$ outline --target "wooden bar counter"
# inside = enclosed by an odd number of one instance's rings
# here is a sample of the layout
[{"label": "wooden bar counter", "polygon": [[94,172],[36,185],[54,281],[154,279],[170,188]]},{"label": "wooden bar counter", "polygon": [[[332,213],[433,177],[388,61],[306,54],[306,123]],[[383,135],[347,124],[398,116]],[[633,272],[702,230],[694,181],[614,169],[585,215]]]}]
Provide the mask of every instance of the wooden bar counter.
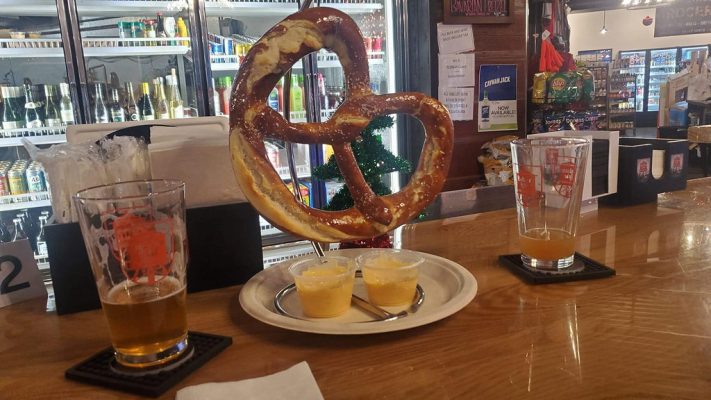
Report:
[{"label": "wooden bar counter", "polygon": [[[403,247],[450,258],[473,273],[480,288],[474,300],[461,311],[439,322],[404,331],[374,335],[332,336],[293,332],[258,322],[243,312],[238,302],[239,286],[189,295],[189,326],[193,330],[231,336],[234,344],[162,396],[172,400],[178,388],[202,383],[240,380],[278,372],[304,360],[308,362],[325,399],[508,399],[529,398],[552,399],[711,399],[711,178],[690,182],[687,191],[661,194],[658,203],[624,208],[604,208],[582,216],[577,251],[616,269],[616,277],[559,284],[533,286],[523,283],[497,263],[497,255],[519,251],[515,215],[512,209],[409,225],[403,229]],[[39,299],[0,309],[0,399],[113,399],[138,397],[63,379],[66,369],[109,345],[107,328],[100,310],[62,316],[45,312],[45,300]]]}]

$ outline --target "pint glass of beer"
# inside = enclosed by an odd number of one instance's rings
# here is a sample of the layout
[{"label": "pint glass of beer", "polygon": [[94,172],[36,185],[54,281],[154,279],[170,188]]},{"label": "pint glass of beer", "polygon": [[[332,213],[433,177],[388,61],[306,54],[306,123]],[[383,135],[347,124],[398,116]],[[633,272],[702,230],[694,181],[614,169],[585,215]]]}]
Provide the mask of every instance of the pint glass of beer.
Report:
[{"label": "pint glass of beer", "polygon": [[85,244],[108,325],[116,359],[121,365],[138,368],[159,366],[178,357],[187,348],[186,289],[187,238],[186,231],[184,182],[168,180],[150,180],[126,182],[84,189],[75,195],[74,199]]},{"label": "pint glass of beer", "polygon": [[573,264],[575,249],[575,239],[580,212],[585,173],[590,144],[589,139],[565,137],[545,137],[532,139],[519,139],[512,142],[512,154],[520,244],[522,253],[522,262],[527,268],[552,271],[564,270]]}]

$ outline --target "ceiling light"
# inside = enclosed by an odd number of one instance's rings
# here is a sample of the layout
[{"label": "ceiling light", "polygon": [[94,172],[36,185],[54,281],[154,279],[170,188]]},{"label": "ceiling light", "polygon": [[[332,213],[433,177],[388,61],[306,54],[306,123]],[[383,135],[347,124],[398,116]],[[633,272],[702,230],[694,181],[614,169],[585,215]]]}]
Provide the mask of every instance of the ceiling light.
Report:
[{"label": "ceiling light", "polygon": [[606,28],[606,11],[603,10],[603,25],[601,30],[600,31],[601,34],[605,34],[609,31]]}]

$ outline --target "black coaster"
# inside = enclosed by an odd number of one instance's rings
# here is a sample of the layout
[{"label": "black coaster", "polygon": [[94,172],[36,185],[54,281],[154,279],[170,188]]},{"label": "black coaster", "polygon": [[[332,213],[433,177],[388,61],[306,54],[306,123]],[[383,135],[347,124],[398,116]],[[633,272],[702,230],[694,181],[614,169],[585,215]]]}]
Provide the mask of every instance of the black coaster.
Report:
[{"label": "black coaster", "polygon": [[146,373],[139,372],[123,373],[116,366],[113,349],[110,347],[96,354],[90,358],[72,367],[65,372],[65,378],[151,397],[158,397],[174,385],[232,344],[232,337],[222,336],[190,331],[187,336],[190,347],[185,350],[185,355],[160,370],[151,370]]},{"label": "black coaster", "polygon": [[[544,271],[534,271],[524,266],[520,254],[506,255],[499,256],[499,261],[517,276],[528,283],[537,284],[553,283],[602,278],[615,275],[615,270],[586,257],[576,252],[575,257],[574,265],[568,268],[573,268],[570,273],[560,272],[549,273]],[[577,264],[583,267],[575,268]]]}]

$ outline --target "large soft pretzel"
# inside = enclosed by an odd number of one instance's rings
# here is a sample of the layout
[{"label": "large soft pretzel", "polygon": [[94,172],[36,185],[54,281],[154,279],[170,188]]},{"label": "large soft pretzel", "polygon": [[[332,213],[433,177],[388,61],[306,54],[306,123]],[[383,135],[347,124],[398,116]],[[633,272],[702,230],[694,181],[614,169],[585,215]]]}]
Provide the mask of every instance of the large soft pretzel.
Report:
[{"label": "large soft pretzel", "polygon": [[[352,19],[338,10],[327,8],[312,8],[292,15],[272,28],[254,45],[241,66],[232,90],[230,120],[230,143],[233,165],[238,182],[248,199],[262,215],[276,227],[313,240],[332,242],[373,237],[384,233],[411,220],[429,203],[442,188],[450,162],[452,146],[453,124],[445,107],[436,100],[419,93],[405,93],[374,95],[369,86],[368,60],[360,31]],[[426,138],[417,168],[407,186],[395,194],[379,197],[372,192],[359,169],[350,146],[374,117],[394,113],[412,114],[424,124]],[[355,207],[343,211],[333,212],[310,208],[297,201],[269,162],[263,141],[268,138],[308,144],[325,143],[333,145],[336,160],[355,202]],[[337,54],[343,67],[346,87],[346,99],[328,121],[323,123],[287,123],[282,116],[267,105],[266,99],[282,76],[301,58],[324,47]]]}]

